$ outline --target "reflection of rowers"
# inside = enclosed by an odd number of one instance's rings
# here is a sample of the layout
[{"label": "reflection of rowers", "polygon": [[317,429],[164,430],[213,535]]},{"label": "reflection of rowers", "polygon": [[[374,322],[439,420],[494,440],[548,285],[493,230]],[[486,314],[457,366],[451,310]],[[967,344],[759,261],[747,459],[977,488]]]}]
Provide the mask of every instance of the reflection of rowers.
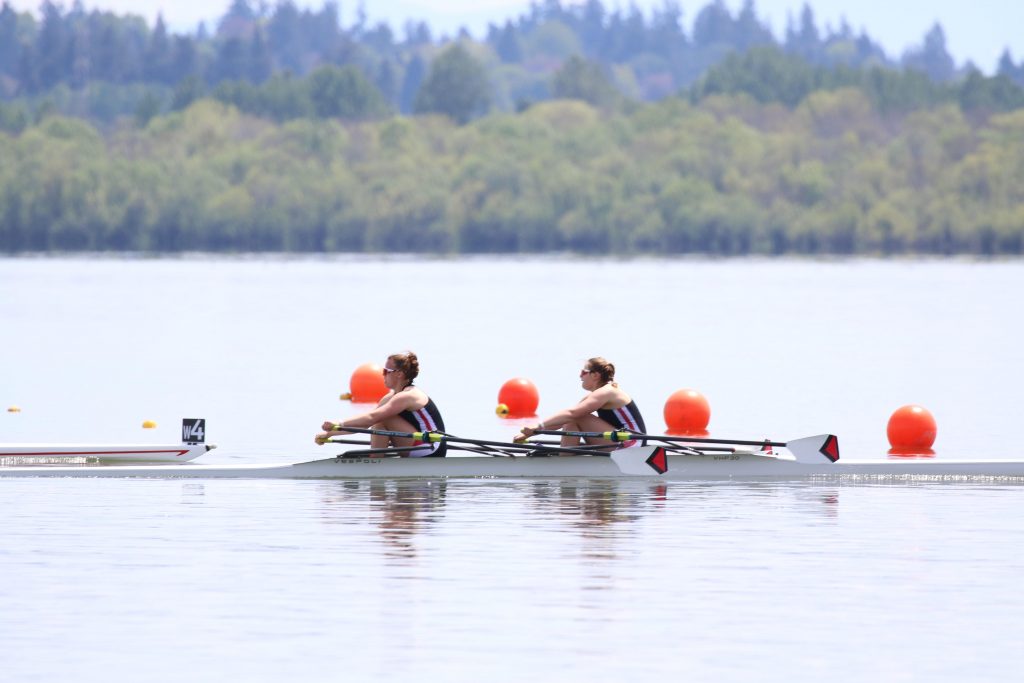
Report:
[{"label": "reflection of rowers", "polygon": [[[317,444],[322,444],[331,436],[347,434],[345,427],[368,428],[391,431],[411,432],[422,431],[445,431],[444,423],[434,402],[421,390],[412,384],[419,371],[418,358],[410,351],[389,356],[382,371],[385,385],[390,390],[379,402],[376,408],[368,412],[337,422],[325,421],[322,426],[323,431],[315,436]],[[392,437],[375,434],[371,436],[371,448],[405,447],[418,446],[415,450],[400,452],[399,455],[410,457],[443,457],[446,453],[445,442],[425,443],[408,438]]]},{"label": "reflection of rowers", "polygon": [[[635,403],[627,393],[614,381],[615,366],[602,357],[596,357],[588,360],[580,373],[581,385],[590,392],[574,407],[559,411],[533,427],[524,427],[513,441],[522,442],[534,435],[537,430],[552,430],[602,432],[620,430],[627,430],[645,433],[645,424]],[[582,445],[579,437],[563,436],[560,444],[566,448]],[[616,442],[588,436],[585,443],[592,445],[612,444]],[[620,447],[636,445],[636,439],[619,443]]]}]

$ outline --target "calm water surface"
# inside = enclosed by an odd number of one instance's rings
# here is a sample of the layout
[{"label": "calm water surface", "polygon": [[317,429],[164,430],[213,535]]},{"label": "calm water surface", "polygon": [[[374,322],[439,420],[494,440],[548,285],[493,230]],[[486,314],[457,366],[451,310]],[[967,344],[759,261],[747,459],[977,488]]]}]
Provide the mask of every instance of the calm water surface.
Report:
[{"label": "calm water surface", "polygon": [[[823,484],[674,484],[534,481],[515,482],[151,481],[0,479],[0,681],[341,680],[611,680],[654,675],[696,680],[1018,680],[1024,608],[1021,592],[1024,485],[1003,482]],[[898,405],[917,401],[939,419],[938,458],[1021,457],[1007,448],[1018,431],[1024,316],[1014,301],[1024,286],[1024,265],[1017,263],[920,262],[667,261],[169,260],[0,259],[0,403],[23,408],[0,418],[0,441],[174,441],[181,417],[205,416],[218,449],[203,458],[215,463],[287,461],[331,454],[310,441],[320,421],[359,409],[336,400],[354,366],[411,347],[423,360],[422,384],[442,407],[451,432],[506,439],[517,427],[493,417],[497,389],[509,376],[528,376],[540,387],[543,413],[578,399],[578,368],[589,355],[609,356],[655,430],[665,397],[689,386],[709,397],[713,435],[788,439],[829,430],[841,435],[845,458],[885,456],[885,420]],[[145,418],[160,422],[157,431],[138,428]]]}]

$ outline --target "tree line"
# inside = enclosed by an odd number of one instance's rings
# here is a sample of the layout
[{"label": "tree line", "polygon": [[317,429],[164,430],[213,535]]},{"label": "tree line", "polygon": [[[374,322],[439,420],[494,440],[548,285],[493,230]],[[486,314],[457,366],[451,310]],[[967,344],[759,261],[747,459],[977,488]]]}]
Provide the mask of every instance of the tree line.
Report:
[{"label": "tree line", "polygon": [[623,108],[602,108],[578,99],[538,103],[518,113],[493,113],[461,124],[440,114],[352,121],[335,118],[297,118],[279,122],[246,114],[234,106],[205,97],[176,112],[154,116],[146,125],[102,132],[86,121],[51,114],[14,135],[0,132],[0,250],[9,253],[48,251],[221,252],[299,252],[525,253],[567,251],[589,254],[1022,254],[1024,243],[1024,108],[1003,112],[968,111],[953,101],[906,111],[884,111],[861,86],[813,90],[792,107],[743,92],[713,93],[698,99],[673,97]]},{"label": "tree line", "polygon": [[[917,71],[939,85],[963,79],[975,70],[969,65],[956,65],[947,50],[943,28],[936,24],[916,47],[893,59],[865,32],[855,33],[846,23],[821,29],[808,5],[777,39],[757,14],[754,0],[747,0],[735,14],[720,0],[712,0],[695,15],[690,30],[677,0],[670,0],[647,16],[634,6],[611,10],[600,0],[573,3],[549,0],[534,2],[526,13],[489,28],[483,40],[472,40],[468,35],[435,37],[426,22],[408,21],[400,37],[387,23],[370,24],[363,13],[350,26],[342,26],[338,4],[328,1],[319,9],[301,9],[291,0],[278,0],[273,6],[253,0],[233,0],[212,31],[202,25],[193,33],[171,34],[160,17],[151,27],[140,17],[86,9],[76,0],[68,10],[54,0],[40,2],[39,17],[14,10],[6,0],[0,6],[0,100],[18,100],[31,118],[54,111],[109,124],[121,115],[154,114],[183,108],[199,97],[212,96],[242,104],[259,87],[283,90],[322,67],[348,67],[373,89],[371,112],[410,113],[425,110],[416,100],[433,61],[454,43],[463,44],[483,70],[489,92],[484,110],[512,111],[563,95],[553,87],[553,75],[575,56],[597,66],[620,98],[652,102],[691,87],[730,54],[743,54],[756,47],[772,47],[813,67]],[[1024,86],[1024,60],[1018,65],[1005,50],[997,74]]]},{"label": "tree line", "polygon": [[819,33],[809,7],[778,42],[759,21],[750,1],[735,16],[718,0],[700,10],[689,34],[673,1],[647,19],[636,10],[608,12],[599,0],[569,4],[546,0],[475,41],[467,36],[435,40],[426,24],[409,23],[401,41],[384,25],[341,27],[336,4],[301,12],[288,0],[269,8],[235,0],[213,34],[170,36],[160,20],[151,31],[141,19],[43,2],[40,20],[0,5],[0,93],[0,155],[0,251],[219,251],[488,253],[558,251],[590,253],[820,254],[1021,254],[1024,223],[1019,177],[1024,177],[1024,70],[1006,52],[994,77],[952,63],[939,26],[896,64],[865,35],[856,36],[845,26]]}]

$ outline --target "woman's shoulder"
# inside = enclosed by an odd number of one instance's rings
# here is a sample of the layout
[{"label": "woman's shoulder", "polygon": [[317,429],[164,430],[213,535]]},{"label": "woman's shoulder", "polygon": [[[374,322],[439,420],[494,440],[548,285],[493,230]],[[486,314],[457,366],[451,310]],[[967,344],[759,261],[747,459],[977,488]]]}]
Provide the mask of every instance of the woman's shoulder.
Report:
[{"label": "woman's shoulder", "polygon": [[430,401],[429,397],[423,390],[418,387],[411,385],[407,387],[399,394],[402,398],[404,403],[418,407],[421,407]]},{"label": "woman's shoulder", "polygon": [[628,393],[616,384],[607,384],[598,391],[605,391],[603,396],[611,408],[618,408],[631,402],[631,398]]}]

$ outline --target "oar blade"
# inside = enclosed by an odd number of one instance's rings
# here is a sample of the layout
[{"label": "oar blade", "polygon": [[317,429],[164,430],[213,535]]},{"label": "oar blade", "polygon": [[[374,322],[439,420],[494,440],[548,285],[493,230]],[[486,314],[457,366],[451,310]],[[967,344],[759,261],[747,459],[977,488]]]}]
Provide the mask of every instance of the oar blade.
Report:
[{"label": "oar blade", "polygon": [[660,476],[668,472],[668,456],[664,448],[659,446],[638,446],[611,452],[610,456],[623,474],[634,476]]},{"label": "oar blade", "polygon": [[839,448],[838,439],[835,435],[825,434],[793,440],[786,443],[786,448],[791,452],[798,462],[820,464],[823,458],[835,463],[839,458]]}]

